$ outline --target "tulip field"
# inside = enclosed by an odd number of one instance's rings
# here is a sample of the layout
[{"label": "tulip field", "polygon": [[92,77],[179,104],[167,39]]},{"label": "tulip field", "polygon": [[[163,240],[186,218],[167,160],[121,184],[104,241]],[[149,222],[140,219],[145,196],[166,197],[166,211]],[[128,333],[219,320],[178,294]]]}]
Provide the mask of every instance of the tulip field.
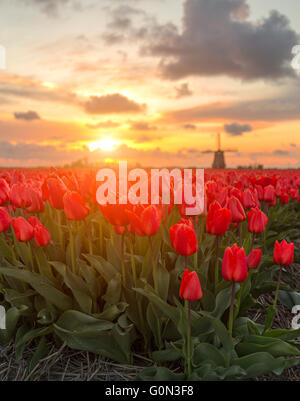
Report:
[{"label": "tulip field", "polygon": [[205,170],[205,212],[198,216],[186,216],[186,205],[130,205],[99,205],[96,200],[96,170],[78,170],[53,169],[0,170],[0,305],[6,310],[6,329],[0,329],[0,348],[12,343],[18,361],[22,360],[28,347],[34,347],[35,353],[27,362],[29,373],[48,355],[52,344],[99,355],[120,365],[141,365],[135,380],[207,381],[249,380],[268,375],[279,376],[300,363],[300,328],[292,328],[292,321],[285,327],[278,325],[278,307],[283,306],[291,311],[300,301],[294,272],[300,267],[299,247],[300,231],[300,171],[212,170]]}]

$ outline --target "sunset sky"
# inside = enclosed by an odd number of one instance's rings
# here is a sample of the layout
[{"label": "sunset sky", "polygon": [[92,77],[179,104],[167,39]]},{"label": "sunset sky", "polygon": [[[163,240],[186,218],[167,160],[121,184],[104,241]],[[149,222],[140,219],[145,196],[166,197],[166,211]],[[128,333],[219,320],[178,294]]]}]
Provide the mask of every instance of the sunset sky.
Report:
[{"label": "sunset sky", "polygon": [[0,166],[39,166],[62,165],[84,158],[94,162],[98,160],[125,160],[147,166],[211,166],[216,148],[216,132],[222,132],[222,147],[229,151],[226,155],[228,167],[259,163],[267,167],[300,167],[300,71],[292,68],[292,48],[300,43],[300,0],[35,0],[0,0],[0,44],[6,48],[6,70],[0,70]]}]

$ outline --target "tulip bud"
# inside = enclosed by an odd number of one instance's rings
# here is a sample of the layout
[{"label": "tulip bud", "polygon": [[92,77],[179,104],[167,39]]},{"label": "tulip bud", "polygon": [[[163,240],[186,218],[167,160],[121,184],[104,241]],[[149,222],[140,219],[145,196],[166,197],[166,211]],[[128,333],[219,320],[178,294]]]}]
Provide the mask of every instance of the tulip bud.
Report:
[{"label": "tulip bud", "polygon": [[194,271],[190,271],[186,269],[183,274],[180,289],[180,297],[191,302],[197,301],[197,300],[201,299],[203,295],[200,282],[197,273]]},{"label": "tulip bud", "polygon": [[0,206],[3,205],[5,205],[9,200],[9,194],[10,190],[9,186],[4,178],[0,178]]},{"label": "tulip bud", "polygon": [[246,280],[248,276],[247,262],[245,253],[245,249],[238,247],[235,243],[231,248],[227,248],[225,251],[222,268],[222,272],[223,278],[227,281],[236,282],[240,283]]},{"label": "tulip bud", "polygon": [[242,193],[242,202],[245,209],[249,209],[257,207],[256,202],[252,193],[249,188]]},{"label": "tulip bud", "polygon": [[267,217],[262,211],[257,208],[253,208],[250,212],[247,213],[248,221],[248,231],[252,233],[259,234],[261,234],[265,229],[268,222],[268,218]]},{"label": "tulip bud", "polygon": [[122,226],[114,226],[114,230],[116,234],[121,235],[125,234],[126,232],[126,227]]},{"label": "tulip bud", "polygon": [[207,232],[213,235],[217,235],[219,236],[225,234],[229,227],[231,222],[231,211],[225,208],[221,208],[220,204],[216,201],[210,205],[207,217],[207,223],[206,221],[207,228]]},{"label": "tulip bud", "polygon": [[262,253],[261,249],[257,249],[259,248],[255,249],[248,255],[247,260],[247,265],[249,269],[257,269],[259,266],[261,262],[262,257]]},{"label": "tulip bud", "polygon": [[291,265],[293,263],[294,259],[294,243],[287,243],[284,239],[280,244],[277,240],[275,244],[275,245],[273,258],[276,265],[287,266]]},{"label": "tulip bud", "polygon": [[264,201],[269,203],[273,204],[275,199],[276,199],[276,193],[275,189],[273,185],[270,185],[264,188]]},{"label": "tulip bud", "polygon": [[78,192],[75,192],[67,191],[63,197],[64,209],[66,217],[70,220],[82,220],[86,218],[89,214],[90,213],[90,209],[82,198]]},{"label": "tulip bud", "polygon": [[36,224],[34,228],[34,235],[35,241],[36,243],[39,247],[48,245],[50,243],[51,237],[49,232],[45,227],[40,224]]},{"label": "tulip bud", "polygon": [[282,194],[281,192],[280,198],[280,202],[284,204],[289,204],[290,198],[289,199],[289,194],[285,192],[283,192]]},{"label": "tulip bud", "polygon": [[233,196],[229,198],[228,203],[228,208],[231,212],[231,219],[233,223],[240,223],[246,220],[246,215],[243,207],[240,201],[235,197]]},{"label": "tulip bud", "polygon": [[170,229],[170,234],[171,244],[173,249],[180,254],[184,256],[188,256],[194,254],[198,249],[198,245],[197,238],[192,222],[188,220],[183,219],[177,224],[173,225]]},{"label": "tulip bud", "polygon": [[126,214],[127,205],[112,204],[102,205],[99,204],[99,208],[104,216],[109,222],[111,224],[114,226],[127,226],[129,223],[129,219],[127,213]]},{"label": "tulip bud", "polygon": [[131,210],[126,210],[126,213],[129,219],[130,223],[130,229],[134,231],[137,234],[141,236],[151,236],[155,235],[158,231],[161,225],[162,213],[160,207],[155,205],[151,205],[146,207],[139,205]]},{"label": "tulip bud", "polygon": [[32,239],[34,235],[34,230],[31,224],[26,221],[23,217],[19,217],[17,218],[13,218],[12,221],[13,228],[16,236],[19,242],[24,242],[28,241]]},{"label": "tulip bud", "polygon": [[51,178],[48,178],[46,182],[47,182],[46,190],[44,190],[44,194],[48,195],[48,199],[52,207],[56,209],[60,210],[64,209],[64,205],[63,198],[65,193],[67,189],[63,183],[62,181],[57,178],[53,177],[49,177]]},{"label": "tulip bud", "polygon": [[0,207],[0,232],[3,232],[8,230],[11,224],[11,222],[12,220],[10,215],[5,207]]},{"label": "tulip bud", "polygon": [[28,217],[28,221],[34,228],[36,225],[40,225],[42,224],[40,220],[36,217],[34,216],[30,216]]}]

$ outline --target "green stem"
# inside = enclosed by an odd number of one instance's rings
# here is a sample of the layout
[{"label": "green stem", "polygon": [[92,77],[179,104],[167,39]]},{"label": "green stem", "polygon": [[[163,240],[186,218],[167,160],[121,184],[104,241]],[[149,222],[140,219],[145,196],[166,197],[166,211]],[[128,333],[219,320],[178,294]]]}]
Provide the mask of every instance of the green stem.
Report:
[{"label": "green stem", "polygon": [[[198,268],[198,250],[197,250],[194,255],[194,268],[196,272]],[[197,239],[198,241],[197,226],[197,218],[198,217],[194,216],[194,227]]]},{"label": "green stem", "polygon": [[136,268],[134,254],[133,241],[131,235],[129,238],[130,251],[131,257],[131,265],[133,277],[133,281],[134,281],[135,288],[137,288],[137,279]]},{"label": "green stem", "polygon": [[72,230],[72,226],[70,221],[68,219],[68,226],[70,238],[70,243],[71,257],[72,271],[75,275],[76,271],[75,254],[74,244],[74,240]]},{"label": "green stem", "polygon": [[158,296],[159,294],[158,286],[157,271],[157,267],[155,262],[154,253],[152,237],[150,235],[149,237],[149,241],[151,253],[152,264],[153,270],[153,277],[155,293],[156,292]]},{"label": "green stem", "polygon": [[88,225],[86,220],[84,220],[86,233],[87,235],[89,248],[89,252],[92,256],[93,254],[93,246],[92,242],[90,229]]},{"label": "green stem", "polygon": [[35,269],[34,268],[34,263],[32,250],[31,245],[31,244],[28,240],[28,247],[30,260],[32,269],[32,271],[33,273]]},{"label": "green stem", "polygon": [[188,301],[187,312],[187,373],[188,377],[190,377],[192,372],[191,367],[191,361],[192,357],[191,352],[191,303],[192,302]]},{"label": "green stem", "polygon": [[216,255],[215,272],[215,293],[217,288],[217,287],[219,279],[219,256],[220,240],[220,236],[216,236]]},{"label": "green stem", "polygon": [[231,305],[230,309],[229,320],[228,327],[230,336],[232,337],[233,331],[234,312],[234,308],[235,290],[235,282],[233,282],[232,285]]},{"label": "green stem", "polygon": [[239,239],[240,245],[242,248],[243,244],[242,231],[242,223],[239,223],[238,225]]},{"label": "green stem", "polygon": [[125,242],[125,236],[126,235],[122,234],[121,239],[121,260],[122,274],[123,286],[126,287],[126,277],[125,260],[124,254]]},{"label": "green stem", "polygon": [[102,222],[100,219],[99,226],[99,247],[100,255],[103,256],[103,229]]},{"label": "green stem", "polygon": [[252,233],[252,238],[251,249],[251,253],[253,251],[255,243],[255,233]]},{"label": "green stem", "polygon": [[282,271],[282,267],[280,267],[280,269],[277,285],[275,296],[273,307],[275,311],[276,309],[278,298],[279,292],[281,281]]},{"label": "green stem", "polygon": [[64,250],[63,234],[61,224],[62,224],[61,217],[61,211],[59,210],[57,210],[58,223],[57,223],[59,235],[59,239],[60,245],[62,250]]}]

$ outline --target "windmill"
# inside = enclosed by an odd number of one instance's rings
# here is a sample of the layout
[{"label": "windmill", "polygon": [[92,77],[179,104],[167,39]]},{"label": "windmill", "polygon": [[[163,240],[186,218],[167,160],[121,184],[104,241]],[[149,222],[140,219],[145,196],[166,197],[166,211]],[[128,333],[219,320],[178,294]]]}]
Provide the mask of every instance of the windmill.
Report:
[{"label": "windmill", "polygon": [[221,135],[219,132],[217,135],[217,150],[214,154],[214,160],[212,168],[215,169],[225,169],[226,167],[224,151],[221,150]]},{"label": "windmill", "polygon": [[214,152],[214,160],[212,168],[215,169],[225,169],[226,167],[225,156],[225,152],[237,152],[237,150],[236,149],[232,149],[222,150],[221,147],[221,134],[219,133],[217,133],[217,151]]}]

